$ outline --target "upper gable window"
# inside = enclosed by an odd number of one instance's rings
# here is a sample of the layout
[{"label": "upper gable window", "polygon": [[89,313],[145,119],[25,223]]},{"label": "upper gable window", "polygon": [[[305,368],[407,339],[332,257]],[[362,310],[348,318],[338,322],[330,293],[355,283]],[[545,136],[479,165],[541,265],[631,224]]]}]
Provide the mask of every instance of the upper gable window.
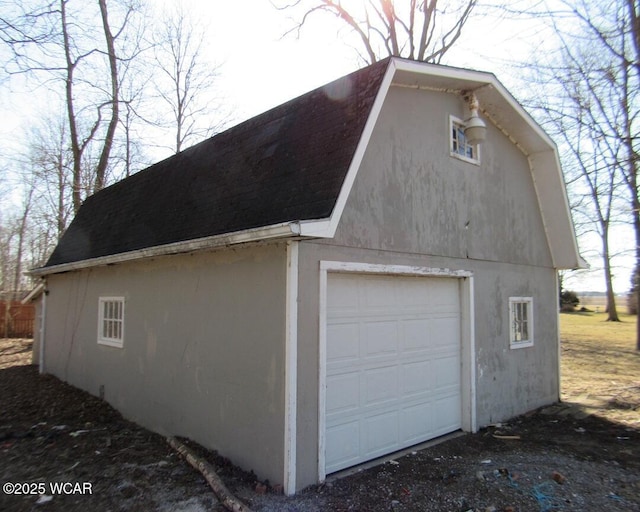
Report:
[{"label": "upper gable window", "polygon": [[121,348],[123,347],[124,333],[124,308],[125,302],[124,297],[99,297],[98,343],[101,344]]},{"label": "upper gable window", "polygon": [[464,134],[464,122],[454,116],[450,116],[450,152],[451,156],[458,158],[477,165],[480,161],[478,145],[468,143]]}]

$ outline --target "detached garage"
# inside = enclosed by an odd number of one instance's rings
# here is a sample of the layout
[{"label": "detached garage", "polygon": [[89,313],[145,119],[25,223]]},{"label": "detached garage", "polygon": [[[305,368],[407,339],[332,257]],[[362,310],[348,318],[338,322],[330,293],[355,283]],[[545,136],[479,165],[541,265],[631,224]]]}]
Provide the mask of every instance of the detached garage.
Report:
[{"label": "detached garage", "polygon": [[87,198],[45,266],[34,271],[44,285],[40,369],[104,398],[129,418],[160,433],[188,437],[292,493],[346,468],[458,430],[470,431],[556,401],[559,397],[557,269],[581,267],[555,145],[493,75],[391,58],[358,71],[227,130]]}]

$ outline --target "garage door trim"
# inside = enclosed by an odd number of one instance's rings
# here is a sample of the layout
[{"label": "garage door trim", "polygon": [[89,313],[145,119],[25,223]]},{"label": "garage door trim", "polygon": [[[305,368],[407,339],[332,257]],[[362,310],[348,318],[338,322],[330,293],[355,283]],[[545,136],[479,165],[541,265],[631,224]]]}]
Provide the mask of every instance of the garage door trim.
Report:
[{"label": "garage door trim", "polygon": [[462,397],[462,430],[473,432],[477,430],[476,420],[475,389],[475,353],[473,305],[473,272],[465,270],[456,270],[415,266],[374,264],[354,262],[320,261],[319,336],[318,452],[318,474],[320,483],[326,479],[325,451],[326,447],[326,408],[327,348],[327,298],[328,272],[426,277],[459,278],[461,327]]}]

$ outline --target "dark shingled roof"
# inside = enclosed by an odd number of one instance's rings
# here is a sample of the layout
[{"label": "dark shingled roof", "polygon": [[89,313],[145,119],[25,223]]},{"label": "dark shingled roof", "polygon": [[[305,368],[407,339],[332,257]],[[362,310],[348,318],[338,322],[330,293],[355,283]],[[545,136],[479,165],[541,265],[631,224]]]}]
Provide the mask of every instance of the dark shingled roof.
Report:
[{"label": "dark shingled roof", "polygon": [[292,221],[328,218],[333,209],[388,64],[385,60],[351,74],[279,106],[156,164],[87,198],[47,262],[48,267],[173,243]]}]

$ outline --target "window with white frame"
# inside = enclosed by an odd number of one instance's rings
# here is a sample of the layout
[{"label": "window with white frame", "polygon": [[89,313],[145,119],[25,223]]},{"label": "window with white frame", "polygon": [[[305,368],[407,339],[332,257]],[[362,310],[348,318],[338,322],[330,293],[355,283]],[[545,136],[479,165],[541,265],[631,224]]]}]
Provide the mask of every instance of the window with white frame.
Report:
[{"label": "window with white frame", "polygon": [[464,133],[464,128],[465,126],[463,121],[453,116],[450,116],[450,152],[451,156],[476,164],[479,164],[479,148],[477,144],[470,144],[467,140]]},{"label": "window with white frame", "polygon": [[120,348],[123,346],[124,334],[124,308],[125,302],[124,297],[99,297],[98,343],[101,344]]},{"label": "window with white frame", "polygon": [[509,302],[510,330],[510,345],[511,349],[528,347],[532,346],[534,342],[533,331],[533,299],[530,297],[510,297]]}]

